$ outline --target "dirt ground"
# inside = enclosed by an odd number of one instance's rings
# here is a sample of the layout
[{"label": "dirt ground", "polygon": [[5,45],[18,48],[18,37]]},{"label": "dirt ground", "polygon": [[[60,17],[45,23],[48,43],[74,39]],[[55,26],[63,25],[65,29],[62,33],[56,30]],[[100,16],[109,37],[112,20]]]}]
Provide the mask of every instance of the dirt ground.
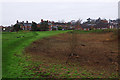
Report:
[{"label": "dirt ground", "polygon": [[31,55],[33,56],[32,60],[36,61],[40,61],[40,60],[44,62],[45,63],[52,63],[61,64],[65,64],[67,65],[68,63],[80,65],[79,66],[85,67],[88,69],[101,70],[108,71],[106,72],[111,73],[117,71],[118,67],[117,61],[118,55],[118,40],[116,35],[115,35],[111,32],[107,33],[101,34],[103,33],[98,34],[94,33],[82,34],[72,34],[68,33],[62,34],[55,36],[50,37],[41,39],[32,43],[31,46],[27,47],[26,49],[26,53]]}]

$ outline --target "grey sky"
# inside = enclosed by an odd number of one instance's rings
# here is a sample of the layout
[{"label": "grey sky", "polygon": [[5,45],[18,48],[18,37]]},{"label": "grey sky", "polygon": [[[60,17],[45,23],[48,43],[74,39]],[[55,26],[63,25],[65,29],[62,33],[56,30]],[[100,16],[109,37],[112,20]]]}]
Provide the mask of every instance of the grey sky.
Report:
[{"label": "grey sky", "polygon": [[109,19],[114,19],[118,18],[118,1],[113,1],[111,0],[111,2],[86,2],[76,2],[78,1],[70,2],[54,2],[56,1],[48,2],[2,2],[1,5],[1,18],[0,25],[9,26],[7,25],[15,24],[16,22],[16,20],[23,21],[29,20],[27,21],[31,22],[34,21],[38,23],[39,21],[40,23],[40,19],[51,20],[52,22],[52,20],[56,21],[64,19],[66,21],[76,20],[80,18],[81,19],[85,20],[90,17],[90,18],[95,19],[100,18],[98,17]]}]

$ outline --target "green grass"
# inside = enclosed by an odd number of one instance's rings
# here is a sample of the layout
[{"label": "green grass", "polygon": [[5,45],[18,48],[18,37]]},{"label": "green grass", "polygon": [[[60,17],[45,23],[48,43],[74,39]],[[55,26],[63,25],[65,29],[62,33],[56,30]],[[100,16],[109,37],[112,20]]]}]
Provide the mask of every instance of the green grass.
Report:
[{"label": "green grass", "polygon": [[[53,74],[56,74],[63,73],[58,76],[61,77],[69,78],[70,76],[74,78],[78,76],[80,76],[82,78],[86,78],[88,77],[93,78],[93,75],[89,72],[88,72],[84,69],[80,67],[80,71],[77,70],[75,66],[75,68],[67,68],[69,67],[62,64],[48,64],[47,68],[44,64],[45,63],[39,62],[35,63],[31,61],[27,61],[25,60],[30,58],[30,56],[25,56],[24,51],[25,47],[29,46],[33,41],[46,37],[56,35],[62,33],[69,32],[67,31],[53,31],[37,32],[25,32],[21,31],[17,33],[15,32],[3,32],[2,35],[2,63],[3,61],[2,70],[2,77],[5,78],[34,78],[32,77],[39,78],[44,78],[41,76],[48,76],[59,77]],[[102,30],[98,30],[84,31],[78,30],[77,33],[90,33],[94,32],[95,33],[100,33],[104,31]],[[94,73],[97,74],[97,77],[101,77],[105,74],[104,73],[98,74],[99,73]],[[37,69],[34,67],[39,67],[39,69],[38,69],[41,73],[33,71],[37,71]],[[117,77],[116,74],[113,74],[112,77]],[[40,67],[39,66],[40,64],[44,65]],[[19,37],[21,38],[16,38]]]},{"label": "green grass", "polygon": [[[68,32],[66,31],[53,31],[37,32],[25,32],[21,31],[17,33],[15,32],[2,32],[2,77],[5,78],[14,78],[19,77],[21,76],[26,78],[27,77],[31,77],[29,76],[24,76],[23,70],[25,69],[22,67],[27,66],[32,62],[29,62],[25,61],[26,57],[24,57],[24,48],[28,46],[34,41],[44,37],[52,36],[58,34]],[[32,74],[32,71],[29,70],[27,73],[28,74]],[[20,38],[17,38],[18,37]]]},{"label": "green grass", "polygon": [[95,29],[97,30],[91,30],[87,31],[83,30],[76,30],[73,32],[82,34],[89,33],[105,33],[113,31],[115,34],[117,30],[118,29],[103,29],[105,30],[99,29]]}]

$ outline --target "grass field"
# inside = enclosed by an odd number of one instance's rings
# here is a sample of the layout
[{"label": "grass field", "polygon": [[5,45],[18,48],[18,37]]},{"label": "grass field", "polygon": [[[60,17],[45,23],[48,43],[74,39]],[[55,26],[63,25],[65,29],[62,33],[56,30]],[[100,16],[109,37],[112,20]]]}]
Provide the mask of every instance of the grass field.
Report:
[{"label": "grass field", "polygon": [[[24,48],[28,46],[34,41],[41,38],[51,36],[58,34],[68,32],[66,31],[54,31],[38,32],[27,32],[21,31],[17,33],[15,32],[3,32],[2,35],[2,63],[3,61],[2,68],[2,77],[5,78],[14,78],[18,77],[23,76],[23,73],[24,75],[23,67],[29,64],[30,63],[25,61],[26,58],[24,56]],[[32,74],[30,71],[29,74]],[[30,77],[28,76],[24,76],[25,77]]]},{"label": "grass field", "polygon": [[[47,63],[43,61],[42,60],[43,57],[41,57],[41,60],[37,59],[40,61],[37,61],[33,58],[32,60],[31,55],[27,54],[26,55],[25,48],[26,48],[32,45],[34,46],[33,43],[36,44],[38,43],[34,42],[39,39],[41,40],[42,38],[52,36],[62,33],[65,33],[69,31],[55,31],[37,32],[26,32],[22,31],[17,33],[15,32],[3,32],[2,35],[2,57],[3,63],[2,67],[3,72],[2,77],[5,78],[50,78],[55,77],[53,78],[62,77],[69,78],[71,75],[74,78],[96,78],[102,78],[105,73],[106,72],[100,72],[102,73],[92,71],[92,74],[90,70],[89,71],[86,69],[82,67],[75,67],[75,65],[69,66],[65,64],[49,63],[49,62]],[[101,33],[105,33],[111,31],[115,31],[113,30],[93,30],[89,31],[75,31],[79,34],[84,34],[93,33],[93,32],[97,34]],[[115,78],[118,76],[114,73],[109,77],[114,78]],[[60,36],[64,39],[67,37],[63,36]],[[34,51],[31,47],[31,52],[34,52],[35,50]],[[60,43],[60,45],[63,44],[58,41],[57,43]],[[47,45],[46,45],[47,48],[51,47]],[[49,60],[49,57],[45,57],[46,58]],[[57,59],[56,59],[53,61],[57,61]],[[36,56],[35,54],[35,57],[37,60]],[[49,40],[48,43],[49,45]],[[44,44],[43,42],[42,44]],[[40,56],[42,56],[41,54]],[[34,57],[33,55],[32,57]],[[55,39],[56,41],[56,38]],[[63,47],[64,49],[64,46]]]}]

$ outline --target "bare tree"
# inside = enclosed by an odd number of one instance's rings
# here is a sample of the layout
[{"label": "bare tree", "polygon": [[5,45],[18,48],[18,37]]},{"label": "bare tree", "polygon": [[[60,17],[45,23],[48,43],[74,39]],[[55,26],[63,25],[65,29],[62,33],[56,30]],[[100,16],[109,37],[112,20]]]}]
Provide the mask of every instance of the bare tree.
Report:
[{"label": "bare tree", "polygon": [[77,25],[80,25],[82,21],[82,19],[79,19],[76,21]]},{"label": "bare tree", "polygon": [[65,23],[65,20],[63,18],[62,20],[58,20],[59,23]]},{"label": "bare tree", "polygon": [[78,19],[75,24],[75,29],[76,29],[80,28],[82,20],[83,19]]},{"label": "bare tree", "polygon": [[66,61],[66,65],[68,63],[69,59],[71,59],[73,57],[78,57],[77,50],[76,51],[77,47],[77,43],[78,45],[77,40],[77,33],[74,31],[69,34],[71,35],[69,41],[68,39],[69,43],[69,47],[70,53],[69,51],[68,57]]}]

